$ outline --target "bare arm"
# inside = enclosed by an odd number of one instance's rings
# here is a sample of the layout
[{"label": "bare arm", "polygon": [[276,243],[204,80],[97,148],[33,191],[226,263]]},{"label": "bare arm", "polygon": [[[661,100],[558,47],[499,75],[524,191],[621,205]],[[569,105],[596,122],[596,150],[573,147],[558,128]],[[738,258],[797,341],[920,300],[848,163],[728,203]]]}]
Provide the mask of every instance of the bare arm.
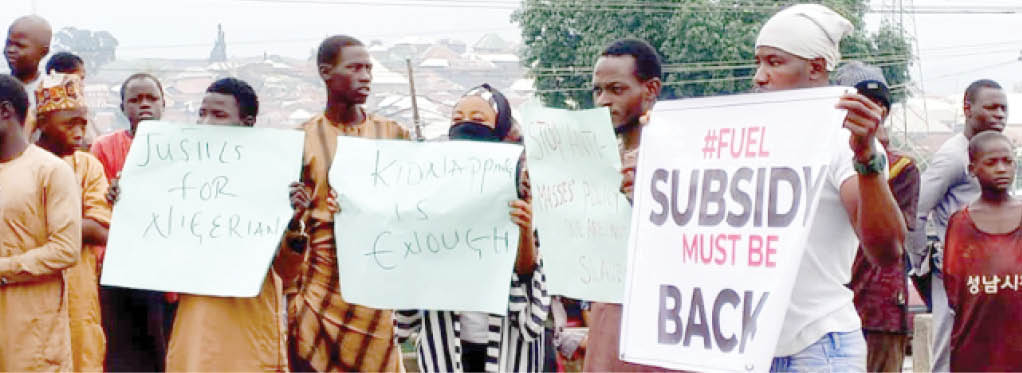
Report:
[{"label": "bare arm", "polygon": [[[870,262],[879,266],[887,266],[901,259],[904,241],[907,231],[904,218],[882,172],[870,174],[858,174],[842,182],[840,189],[841,199],[863,247],[865,255]],[[839,103],[837,107],[849,110],[844,125],[852,133],[849,144],[853,152],[855,162],[865,163],[874,155],[880,153],[875,144],[875,132],[881,121],[881,109],[869,99],[857,94],[846,94]]]},{"label": "bare arm", "polygon": [[306,214],[311,206],[311,188],[299,182],[292,182],[289,187],[289,198],[293,211],[293,215],[282,238],[277,255],[273,263],[273,267],[280,277],[286,288],[296,281],[301,271],[310,242],[306,224]]},{"label": "bare arm", "polygon": [[879,266],[886,266],[898,262],[901,258],[906,230],[904,219],[898,205],[887,184],[879,174],[872,175],[859,175],[845,181],[840,190],[842,201],[852,223],[864,249],[867,259],[872,263]]},{"label": "bare arm", "polygon": [[84,244],[101,246],[106,245],[109,231],[104,225],[90,218],[84,218],[82,221],[82,240]]},{"label": "bare arm", "polygon": [[535,237],[532,225],[531,203],[525,200],[519,199],[510,203],[512,221],[519,226],[519,246],[515,266],[515,272],[521,275],[526,275],[530,274],[535,270],[537,261],[537,252],[535,242]]}]

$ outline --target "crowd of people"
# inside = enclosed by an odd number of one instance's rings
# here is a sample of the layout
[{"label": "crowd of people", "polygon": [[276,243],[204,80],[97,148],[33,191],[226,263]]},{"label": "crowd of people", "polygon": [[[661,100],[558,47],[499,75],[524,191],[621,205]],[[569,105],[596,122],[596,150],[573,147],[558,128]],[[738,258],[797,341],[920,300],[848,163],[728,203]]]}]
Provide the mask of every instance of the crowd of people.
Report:
[{"label": "crowd of people", "polygon": [[[66,52],[53,54],[40,71],[53,35],[47,21],[27,15],[10,24],[4,53],[12,74],[0,77],[0,331],[0,371],[404,371],[400,342],[413,341],[419,372],[550,371],[573,367],[587,371],[659,371],[664,369],[621,361],[619,352],[622,305],[571,300],[547,293],[538,231],[532,224],[531,191],[525,157],[519,162],[518,199],[500,207],[520,229],[506,315],[440,310],[381,310],[346,302],[340,291],[334,224],[340,206],[327,178],[336,150],[337,136],[410,140],[406,127],[362,108],[371,94],[373,64],[366,46],[355,37],[329,36],[319,45],[316,62],[327,93],[324,110],[301,126],[305,139],[301,177],[289,187],[293,214],[258,296],[251,298],[216,297],[98,286],[113,207],[122,193],[149,193],[144,190],[122,190],[117,181],[140,122],[160,119],[166,104],[160,79],[144,72],[129,76],[120,87],[121,109],[130,127],[84,144],[88,110],[82,88],[87,72],[82,58]],[[946,141],[922,173],[915,160],[891,149],[884,123],[893,101],[881,69],[853,61],[840,65],[839,43],[854,27],[848,20],[824,6],[801,4],[779,11],[762,26],[755,45],[757,91],[779,91],[837,84],[856,88],[834,104],[847,112],[841,138],[835,143],[772,365],[771,371],[900,371],[912,329],[907,307],[908,295],[915,287],[934,310],[933,367],[934,371],[1022,371],[1022,341],[1014,306],[1022,303],[1022,202],[1009,193],[1015,174],[1014,145],[1003,133],[1007,115],[1007,97],[996,82],[981,79],[964,92],[965,131]],[[628,38],[611,42],[594,62],[592,86],[595,105],[608,108],[623,158],[621,192],[631,201],[642,128],[650,121],[663,84],[660,54],[644,40]],[[482,81],[457,101],[451,117],[450,139],[521,143],[521,131],[506,97]],[[198,124],[252,127],[259,113],[259,98],[248,83],[228,76],[209,85],[201,102]],[[940,243],[926,243],[926,224],[936,225]],[[587,326],[587,333],[572,333],[564,326]]]}]

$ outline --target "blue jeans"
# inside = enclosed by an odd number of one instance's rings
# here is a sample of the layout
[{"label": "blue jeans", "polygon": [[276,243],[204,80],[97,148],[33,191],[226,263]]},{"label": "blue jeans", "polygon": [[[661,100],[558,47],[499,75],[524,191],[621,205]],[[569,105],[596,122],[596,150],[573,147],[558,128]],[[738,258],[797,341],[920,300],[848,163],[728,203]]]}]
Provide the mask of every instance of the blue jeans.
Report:
[{"label": "blue jeans", "polygon": [[774,357],[770,372],[866,372],[867,346],[861,330],[852,332],[843,333],[833,332],[828,334],[810,346],[795,355],[782,357]]}]

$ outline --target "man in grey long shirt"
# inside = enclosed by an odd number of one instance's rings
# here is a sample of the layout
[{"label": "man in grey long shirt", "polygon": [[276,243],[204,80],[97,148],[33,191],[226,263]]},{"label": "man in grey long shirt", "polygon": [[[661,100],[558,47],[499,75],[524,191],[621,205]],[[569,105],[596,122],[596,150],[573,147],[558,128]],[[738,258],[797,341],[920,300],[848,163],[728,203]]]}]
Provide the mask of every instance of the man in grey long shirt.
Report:
[{"label": "man in grey long shirt", "polygon": [[[965,92],[964,111],[966,122],[964,131],[949,138],[933,156],[922,176],[918,208],[918,220],[914,230],[909,233],[909,255],[915,274],[921,277],[931,272],[931,300],[933,311],[933,343],[931,351],[932,371],[945,372],[949,370],[949,345],[954,316],[949,308],[942,277],[943,243],[948,220],[951,215],[979,197],[980,187],[976,179],[968,173],[968,142],[974,135],[984,131],[1003,131],[1008,113],[1006,96],[998,83],[990,80],[979,80],[972,83]],[[940,242],[932,253],[927,250],[926,224],[931,212]]]}]

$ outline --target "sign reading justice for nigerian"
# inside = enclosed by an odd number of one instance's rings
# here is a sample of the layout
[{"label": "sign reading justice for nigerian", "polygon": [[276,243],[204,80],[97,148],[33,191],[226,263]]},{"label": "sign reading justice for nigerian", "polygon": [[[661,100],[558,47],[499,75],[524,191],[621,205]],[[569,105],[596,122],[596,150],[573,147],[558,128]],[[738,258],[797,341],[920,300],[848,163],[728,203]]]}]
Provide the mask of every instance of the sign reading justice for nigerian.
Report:
[{"label": "sign reading justice for nigerian", "polygon": [[170,123],[157,121],[145,121],[140,124],[121,174],[119,200],[115,206],[101,282],[105,285],[216,296],[253,297],[258,294],[292,213],[288,195],[290,183],[298,180],[302,162],[303,132],[290,130]]}]

